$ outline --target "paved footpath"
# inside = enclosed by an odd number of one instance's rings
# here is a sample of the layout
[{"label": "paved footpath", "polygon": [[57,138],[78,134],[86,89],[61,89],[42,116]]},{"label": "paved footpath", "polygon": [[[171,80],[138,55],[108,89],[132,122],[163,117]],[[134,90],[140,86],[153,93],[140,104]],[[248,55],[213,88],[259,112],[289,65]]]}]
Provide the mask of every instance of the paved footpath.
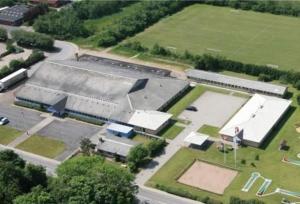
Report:
[{"label": "paved footpath", "polygon": [[48,117],[46,118],[27,131],[19,137],[15,139],[15,140],[8,144],[9,147],[15,147],[29,138],[40,130],[47,126],[48,125],[52,122],[54,121],[54,117]]},{"label": "paved footpath", "polygon": [[166,146],[165,151],[163,154],[155,158],[148,164],[146,168],[142,170],[139,174],[137,174],[135,182],[139,185],[142,186],[170,159],[184,144],[184,142],[183,142],[185,138],[190,132],[199,130],[197,129],[202,126],[201,124],[195,125],[192,123],[188,125],[187,125],[185,129],[174,139]]}]

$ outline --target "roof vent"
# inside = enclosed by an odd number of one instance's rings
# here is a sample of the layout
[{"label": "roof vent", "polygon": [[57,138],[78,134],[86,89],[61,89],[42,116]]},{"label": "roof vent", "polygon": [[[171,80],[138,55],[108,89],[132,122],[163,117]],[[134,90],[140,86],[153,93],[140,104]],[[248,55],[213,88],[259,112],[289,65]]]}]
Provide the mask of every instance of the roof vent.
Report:
[{"label": "roof vent", "polygon": [[254,114],[253,113],[251,117],[253,118],[257,115]]}]

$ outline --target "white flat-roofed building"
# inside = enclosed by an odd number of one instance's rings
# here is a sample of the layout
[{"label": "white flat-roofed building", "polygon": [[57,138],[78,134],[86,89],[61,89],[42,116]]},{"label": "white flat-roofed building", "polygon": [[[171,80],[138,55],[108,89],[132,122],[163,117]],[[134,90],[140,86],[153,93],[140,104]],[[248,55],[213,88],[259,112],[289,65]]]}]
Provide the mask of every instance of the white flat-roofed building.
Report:
[{"label": "white flat-roofed building", "polygon": [[254,94],[254,95],[240,110],[219,132],[223,139],[232,141],[236,135],[241,139],[244,144],[256,147],[259,147],[263,142],[271,131],[274,126],[278,123],[284,114],[288,109],[292,101],[289,100],[268,96],[258,94]]},{"label": "white flat-roofed building", "polygon": [[190,69],[189,68],[186,72],[188,78],[201,83],[213,84],[214,85],[226,87],[246,91],[252,93],[260,93],[262,94],[283,97],[287,91],[287,87],[285,86],[281,86],[268,83],[259,81],[244,79],[236,77],[229,76],[212,72],[200,70]]},{"label": "white flat-roofed building", "polygon": [[184,140],[185,143],[192,144],[200,146],[204,144],[205,142],[209,137],[208,135],[200,133],[195,132],[191,132]]},{"label": "white flat-roofed building", "polygon": [[136,110],[130,119],[128,123],[129,124],[133,126],[136,130],[141,131],[152,134],[156,134],[157,133],[161,130],[168,124],[169,120],[172,116],[172,114],[167,113],[163,112],[147,110]]}]

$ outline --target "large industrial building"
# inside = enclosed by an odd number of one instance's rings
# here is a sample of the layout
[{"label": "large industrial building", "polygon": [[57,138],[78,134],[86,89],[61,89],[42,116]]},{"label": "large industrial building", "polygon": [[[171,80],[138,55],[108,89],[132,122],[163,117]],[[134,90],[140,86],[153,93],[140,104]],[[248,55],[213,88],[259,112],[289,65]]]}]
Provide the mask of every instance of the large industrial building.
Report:
[{"label": "large industrial building", "polygon": [[237,89],[245,91],[252,93],[260,93],[262,94],[283,97],[287,91],[287,87],[283,86],[276,85],[268,83],[257,81],[245,79],[241,79],[241,78],[224,75],[212,72],[200,70],[190,69],[189,68],[186,72],[188,78],[189,78],[198,82],[210,84],[225,87]]},{"label": "large industrial building", "polygon": [[77,116],[95,119],[105,121],[111,121],[131,126],[140,131],[155,134],[165,126],[171,117],[171,115],[163,112],[164,108],[188,88],[189,83],[185,81],[172,78],[168,76],[168,72],[149,67],[147,70],[142,66],[102,58],[98,58],[85,56],[77,60],[61,61],[46,61],[41,66],[26,83],[16,94],[16,100],[22,103],[28,103],[32,105],[38,105],[57,115],[61,115],[66,113],[73,116]]},{"label": "large industrial building", "polygon": [[39,14],[40,12],[39,8],[34,6],[20,4],[14,6],[5,8],[1,10],[0,11],[0,24],[10,25],[14,26],[18,26],[25,22],[25,21],[30,20]]},{"label": "large industrial building", "polygon": [[258,147],[262,144],[269,134],[275,125],[277,124],[288,109],[292,101],[289,100],[268,96],[257,94],[255,94],[240,110],[220,131],[219,133],[223,139],[233,141],[233,138],[237,136],[244,144],[256,147]]}]

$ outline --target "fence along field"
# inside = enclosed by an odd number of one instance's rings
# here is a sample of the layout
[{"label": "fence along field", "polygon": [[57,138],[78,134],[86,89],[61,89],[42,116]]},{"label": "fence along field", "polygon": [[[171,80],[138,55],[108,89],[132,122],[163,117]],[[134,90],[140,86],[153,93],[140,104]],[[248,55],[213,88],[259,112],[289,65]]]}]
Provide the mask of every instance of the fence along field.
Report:
[{"label": "fence along field", "polygon": [[171,51],[182,52],[188,50],[195,54],[202,54],[207,53],[224,56],[230,59],[247,63],[266,65],[275,68],[288,70],[292,69],[300,71],[300,59],[297,54],[300,53],[300,18],[294,17],[281,16],[250,11],[235,10],[231,8],[196,4],[187,8],[180,12],[162,20],[142,33],[129,40],[139,41],[144,45],[151,47],[156,43],[165,47],[170,47]]}]

